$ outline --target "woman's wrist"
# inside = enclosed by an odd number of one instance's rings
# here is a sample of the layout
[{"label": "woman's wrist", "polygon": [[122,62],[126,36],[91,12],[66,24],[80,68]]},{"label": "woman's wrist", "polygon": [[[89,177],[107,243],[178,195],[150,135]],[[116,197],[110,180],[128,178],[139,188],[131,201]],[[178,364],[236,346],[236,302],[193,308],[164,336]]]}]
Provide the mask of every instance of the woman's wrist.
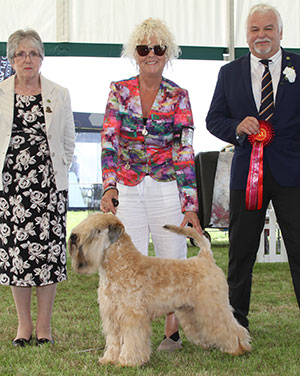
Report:
[{"label": "woman's wrist", "polygon": [[110,190],[114,189],[115,191],[116,189],[117,193],[119,193],[118,189],[114,186],[109,186],[103,191],[102,196],[104,196],[104,194]]}]

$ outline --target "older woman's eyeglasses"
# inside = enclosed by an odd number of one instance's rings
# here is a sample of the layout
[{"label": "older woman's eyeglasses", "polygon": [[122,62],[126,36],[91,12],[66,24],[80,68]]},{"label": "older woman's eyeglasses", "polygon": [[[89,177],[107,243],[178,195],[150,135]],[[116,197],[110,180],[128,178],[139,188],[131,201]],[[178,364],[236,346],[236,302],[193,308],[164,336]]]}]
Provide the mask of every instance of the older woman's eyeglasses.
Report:
[{"label": "older woman's eyeglasses", "polygon": [[14,58],[16,58],[20,60],[24,60],[28,57],[32,60],[39,58],[40,58],[40,54],[39,53],[35,51],[30,51],[27,55],[27,53],[24,52],[26,51],[21,51],[17,53],[14,56]]},{"label": "older woman's eyeglasses", "polygon": [[167,47],[168,46],[164,46],[156,45],[152,47],[145,45],[138,45],[137,47],[136,45],[136,50],[139,55],[143,57],[148,55],[151,52],[149,51],[153,51],[155,55],[159,56],[163,56],[165,54]]}]

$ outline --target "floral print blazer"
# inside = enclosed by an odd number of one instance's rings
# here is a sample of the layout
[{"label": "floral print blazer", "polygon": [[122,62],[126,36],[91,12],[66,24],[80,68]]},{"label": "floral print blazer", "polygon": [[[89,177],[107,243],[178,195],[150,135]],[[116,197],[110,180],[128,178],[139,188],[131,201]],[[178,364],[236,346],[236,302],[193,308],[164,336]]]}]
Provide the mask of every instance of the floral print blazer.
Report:
[{"label": "floral print blazer", "polygon": [[197,193],[194,162],[194,154],[192,145],[193,119],[188,92],[169,80],[163,78],[157,95],[145,124],[143,120],[139,89],[139,80],[137,76],[129,79],[111,83],[109,96],[106,108],[102,132],[102,164],[103,188],[105,189],[111,186],[115,187],[117,182],[131,186],[137,185],[148,174],[154,179],[161,182],[177,180],[182,211],[198,211]]}]

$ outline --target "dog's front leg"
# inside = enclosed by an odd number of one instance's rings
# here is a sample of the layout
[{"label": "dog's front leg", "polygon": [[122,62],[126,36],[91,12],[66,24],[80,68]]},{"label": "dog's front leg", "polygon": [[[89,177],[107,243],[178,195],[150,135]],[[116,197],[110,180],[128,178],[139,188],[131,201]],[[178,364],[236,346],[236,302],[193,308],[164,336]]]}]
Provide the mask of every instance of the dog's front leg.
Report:
[{"label": "dog's front leg", "polygon": [[99,364],[118,364],[120,352],[120,340],[114,333],[113,335],[109,334],[106,337],[106,342],[105,351],[102,357],[99,358]]},{"label": "dog's front leg", "polygon": [[120,340],[120,328],[118,324],[118,321],[113,318],[113,315],[111,315],[106,312],[102,311],[101,313],[102,319],[102,323],[103,331],[105,335],[106,339],[106,344],[104,353],[102,357],[103,358],[99,358],[99,364],[117,364],[119,359],[121,343]]},{"label": "dog's front leg", "polygon": [[122,320],[121,331],[122,345],[119,359],[119,363],[124,366],[140,366],[144,364],[149,361],[151,352],[151,344],[150,340],[151,330],[150,321],[145,312],[136,313],[136,309],[134,313],[127,312],[126,317]]}]

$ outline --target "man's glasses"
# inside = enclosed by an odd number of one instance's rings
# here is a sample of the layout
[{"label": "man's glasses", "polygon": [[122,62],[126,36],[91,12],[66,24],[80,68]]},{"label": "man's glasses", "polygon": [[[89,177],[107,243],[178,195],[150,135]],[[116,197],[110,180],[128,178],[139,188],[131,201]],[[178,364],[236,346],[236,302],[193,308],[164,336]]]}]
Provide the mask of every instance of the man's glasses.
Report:
[{"label": "man's glasses", "polygon": [[136,45],[136,50],[139,55],[143,57],[148,55],[152,49],[155,55],[159,56],[163,56],[165,54],[167,47],[168,46],[164,46],[156,45],[152,47],[145,45],[138,45],[137,47]]},{"label": "man's glasses", "polygon": [[40,58],[40,54],[34,51],[31,51],[27,54],[25,51],[21,51],[17,53],[14,56],[14,58],[16,58],[20,60],[24,60],[28,57],[32,60],[39,58]]}]

